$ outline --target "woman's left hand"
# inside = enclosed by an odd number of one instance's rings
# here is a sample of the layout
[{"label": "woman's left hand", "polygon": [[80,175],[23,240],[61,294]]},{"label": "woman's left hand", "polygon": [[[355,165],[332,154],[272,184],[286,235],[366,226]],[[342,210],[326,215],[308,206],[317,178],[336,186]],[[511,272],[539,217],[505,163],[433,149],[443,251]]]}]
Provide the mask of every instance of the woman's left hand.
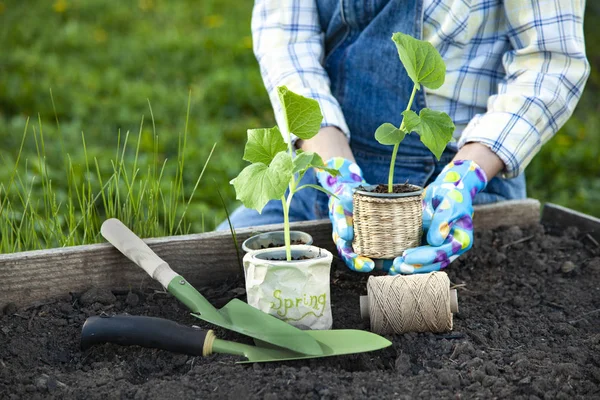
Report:
[{"label": "woman's left hand", "polygon": [[423,230],[426,235],[428,245],[406,250],[403,255],[395,259],[389,271],[391,275],[402,274],[425,273],[441,270],[472,247],[473,239],[473,200],[476,194],[485,188],[487,181],[486,173],[474,161],[456,160],[446,166],[434,182],[425,189],[423,196]]}]

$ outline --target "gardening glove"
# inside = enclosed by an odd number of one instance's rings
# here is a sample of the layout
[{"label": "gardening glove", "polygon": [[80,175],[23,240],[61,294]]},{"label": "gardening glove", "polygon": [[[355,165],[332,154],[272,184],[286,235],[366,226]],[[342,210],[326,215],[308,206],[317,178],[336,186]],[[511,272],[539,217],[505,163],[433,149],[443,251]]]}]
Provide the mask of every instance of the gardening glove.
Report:
[{"label": "gardening glove", "polygon": [[456,160],[447,165],[433,183],[426,187],[423,196],[423,229],[428,245],[422,246],[404,251],[403,255],[395,259],[389,271],[390,275],[401,274],[426,273],[443,269],[454,260],[472,247],[473,237],[473,200],[477,193],[483,190],[488,182],[485,172],[473,161]]},{"label": "gardening glove", "polygon": [[317,170],[317,178],[322,187],[336,196],[329,196],[329,216],[332,224],[333,238],[340,256],[349,268],[355,271],[364,272],[369,272],[373,270],[374,266],[374,262],[370,259],[366,257],[357,255],[352,248],[352,242],[354,234],[353,223],[353,189],[358,186],[367,184],[364,179],[360,167],[355,163],[341,157],[336,157],[327,161],[326,167],[338,170],[340,174],[337,176],[332,176],[325,170]]}]

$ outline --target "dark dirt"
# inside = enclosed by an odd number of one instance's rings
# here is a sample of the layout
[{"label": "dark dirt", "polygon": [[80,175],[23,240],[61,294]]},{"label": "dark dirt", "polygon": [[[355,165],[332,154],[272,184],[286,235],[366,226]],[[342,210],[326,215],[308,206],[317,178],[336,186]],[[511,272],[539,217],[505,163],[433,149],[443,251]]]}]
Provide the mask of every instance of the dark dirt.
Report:
[{"label": "dark dirt", "polygon": [[[272,248],[283,246],[282,245],[281,243],[274,243],[272,242],[267,245],[268,246],[261,245],[259,249]],[[305,245],[306,243],[304,241],[300,240],[291,240],[290,243],[292,245]]]},{"label": "dark dirt", "polygon": [[[295,261],[302,260],[306,260],[311,259],[311,257],[305,256],[301,256],[299,257],[292,257],[291,260]],[[279,258],[267,257],[264,259],[271,261],[286,261],[286,258]]]},{"label": "dark dirt", "polygon": [[[409,193],[416,192],[415,187],[414,185],[404,184],[396,184],[392,186],[393,193]],[[372,191],[372,192],[377,193],[388,193],[388,185],[386,184],[378,184]]]},{"label": "dark dirt", "polygon": [[[575,230],[568,230],[561,236],[546,236],[541,226],[524,231],[516,227],[494,231],[477,232],[474,248],[450,266],[448,272],[452,282],[458,285],[460,312],[455,318],[454,331],[446,334],[408,334],[389,336],[394,346],[376,352],[332,358],[243,366],[234,364],[236,357],[216,354],[205,359],[138,347],[122,347],[106,344],[81,352],[78,347],[81,327],[87,316],[103,313],[125,313],[163,317],[187,324],[207,325],[191,316],[175,299],[161,291],[108,291],[96,289],[84,294],[65,294],[64,298],[26,308],[7,307],[0,319],[0,399],[44,399],[48,398],[101,399],[225,398],[292,399],[366,398],[423,399],[458,398],[555,399],[600,398],[600,249]],[[358,296],[365,293],[366,275],[351,272],[338,263],[332,270],[332,305],[335,328],[369,328],[359,317]],[[217,287],[201,289],[219,308],[233,297],[243,297],[242,282],[230,282]],[[247,340],[235,334],[216,329],[218,335],[226,339]]]}]

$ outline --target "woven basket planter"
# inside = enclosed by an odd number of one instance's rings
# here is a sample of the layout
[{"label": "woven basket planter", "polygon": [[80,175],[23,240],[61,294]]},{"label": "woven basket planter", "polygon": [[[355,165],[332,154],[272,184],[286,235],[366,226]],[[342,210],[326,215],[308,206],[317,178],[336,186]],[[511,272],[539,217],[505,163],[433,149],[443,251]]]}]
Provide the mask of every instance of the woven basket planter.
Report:
[{"label": "woven basket planter", "polygon": [[422,200],[421,195],[423,190],[420,186],[406,184],[415,190],[407,193],[374,193],[375,185],[355,190],[353,198],[354,216],[354,233],[353,248],[357,254],[371,258],[380,259],[392,259],[401,255],[407,249],[419,246],[421,241],[422,229]]}]

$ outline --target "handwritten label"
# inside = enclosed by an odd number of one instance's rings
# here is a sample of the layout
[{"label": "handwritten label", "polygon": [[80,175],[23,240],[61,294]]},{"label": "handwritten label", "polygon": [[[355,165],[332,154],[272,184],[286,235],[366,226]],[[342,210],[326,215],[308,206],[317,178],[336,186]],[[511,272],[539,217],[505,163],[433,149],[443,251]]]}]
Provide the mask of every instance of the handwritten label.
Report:
[{"label": "handwritten label", "polygon": [[[323,316],[327,301],[327,295],[324,293],[317,295],[304,294],[300,297],[284,297],[281,290],[274,290],[273,295],[275,301],[271,303],[271,309],[276,310],[277,315],[286,320],[298,321],[309,315],[313,315],[318,318]],[[299,317],[295,318],[287,314],[291,311],[291,315],[297,315],[300,311],[304,313]],[[307,307],[310,311],[304,311]]]}]

